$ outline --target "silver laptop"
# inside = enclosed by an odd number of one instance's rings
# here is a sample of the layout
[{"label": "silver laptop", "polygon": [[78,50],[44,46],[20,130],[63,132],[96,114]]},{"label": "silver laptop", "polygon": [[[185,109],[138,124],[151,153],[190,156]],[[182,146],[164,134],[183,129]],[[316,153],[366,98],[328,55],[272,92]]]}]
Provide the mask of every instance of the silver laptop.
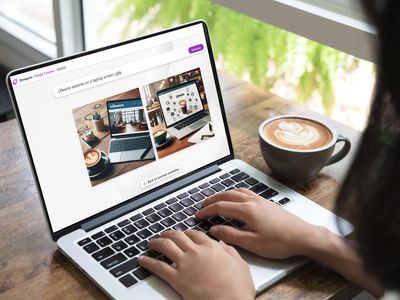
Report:
[{"label": "silver laptop", "polygon": [[200,129],[210,122],[210,117],[204,108],[198,89],[197,85],[195,80],[192,80],[157,92],[157,94],[164,118],[166,126],[168,129],[169,133],[179,139],[181,139],[190,134]]},{"label": "silver laptop", "polygon": [[[200,222],[193,217],[204,199],[214,194],[238,187],[247,188],[309,222],[323,226],[338,234],[337,219],[335,215],[244,162],[235,159],[226,119],[207,27],[203,21],[197,21],[147,36],[70,57],[63,58],[11,72],[7,80],[37,183],[50,233],[62,253],[67,257],[110,297],[117,299],[179,299],[178,295],[165,283],[138,265],[137,256],[141,254],[155,257],[171,264],[170,259],[148,250],[148,241],[166,229],[185,230],[193,228],[206,232],[215,224],[228,224],[240,228],[243,223],[218,217]],[[146,102],[144,112],[149,123],[152,141],[162,135],[163,116],[157,103],[151,95],[164,88],[166,82],[181,88],[183,83],[193,81],[204,87],[203,105],[208,107],[215,136],[196,144],[186,144],[185,148],[176,148],[175,141],[160,149],[153,148],[157,160],[127,163],[119,173],[109,173],[108,179],[94,184],[88,176],[87,168],[92,162],[85,164],[73,112],[82,107],[92,109],[93,102],[136,91]],[[249,263],[252,277],[258,293],[305,263],[305,259],[271,260],[242,252],[244,259]],[[344,234],[351,232],[351,225],[346,223]],[[36,112],[39,112],[47,118],[39,118]],[[57,135],[63,139],[48,139]]]},{"label": "silver laptop", "polygon": [[139,97],[138,99],[129,99],[109,101],[106,102],[109,123],[110,139],[108,156],[111,163],[116,163],[133,161],[154,160],[155,156],[152,142],[149,131],[149,127],[145,115],[142,101]]}]

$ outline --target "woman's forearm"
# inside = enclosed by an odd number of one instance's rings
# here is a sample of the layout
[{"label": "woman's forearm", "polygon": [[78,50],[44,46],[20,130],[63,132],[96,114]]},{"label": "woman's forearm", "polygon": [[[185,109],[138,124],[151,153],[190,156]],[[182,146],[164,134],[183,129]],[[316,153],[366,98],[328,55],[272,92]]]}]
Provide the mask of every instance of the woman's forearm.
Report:
[{"label": "woman's forearm", "polygon": [[348,280],[364,288],[377,297],[382,297],[384,290],[375,278],[363,270],[362,261],[359,255],[350,241],[338,236],[326,229],[318,226],[308,237],[307,243],[309,246],[304,254],[309,257],[331,268]]}]

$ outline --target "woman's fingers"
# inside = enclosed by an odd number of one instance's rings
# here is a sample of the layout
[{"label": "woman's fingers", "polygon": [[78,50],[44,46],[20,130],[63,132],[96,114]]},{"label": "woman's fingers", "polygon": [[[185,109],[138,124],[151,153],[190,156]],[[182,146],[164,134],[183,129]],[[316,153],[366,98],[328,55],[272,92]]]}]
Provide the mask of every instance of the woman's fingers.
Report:
[{"label": "woman's fingers", "polygon": [[184,253],[184,252],[175,242],[170,239],[161,237],[161,238],[154,239],[150,241],[149,242],[149,248],[156,251],[164,254],[169,258],[175,262],[177,262],[179,259]]},{"label": "woman's fingers", "polygon": [[216,225],[211,228],[210,232],[212,235],[228,244],[233,245],[239,246],[245,249],[249,249],[250,243],[253,241],[255,233],[250,231],[246,231],[237,229],[231,226],[221,225]]},{"label": "woman's fingers", "polygon": [[162,238],[166,238],[171,240],[184,252],[185,252],[190,249],[192,249],[195,245],[193,241],[183,232],[178,230],[170,230],[163,232],[161,235]]},{"label": "woman's fingers", "polygon": [[234,191],[239,192],[245,194],[249,196],[256,196],[258,195],[254,192],[246,188],[239,188],[232,191]]},{"label": "woman's fingers", "polygon": [[243,202],[248,201],[248,195],[242,192],[240,192],[236,190],[230,190],[230,191],[219,193],[212,196],[211,196],[202,202],[203,207],[213,204],[220,201],[239,202]]},{"label": "woman's fingers", "polygon": [[172,286],[175,281],[177,276],[177,272],[176,269],[164,262],[145,256],[139,256],[138,259],[139,264],[143,267],[155,274],[167,282]]},{"label": "woman's fingers", "polygon": [[210,237],[209,237],[204,233],[200,231],[196,230],[190,230],[185,232],[188,237],[191,238],[194,243],[199,244],[203,244],[210,241]]},{"label": "woman's fingers", "polygon": [[246,203],[239,203],[224,201],[220,201],[204,207],[199,211],[195,215],[197,219],[204,219],[215,216],[219,215],[227,218],[231,218],[236,219],[242,222],[247,223],[247,219],[248,215],[247,210],[242,205]]}]

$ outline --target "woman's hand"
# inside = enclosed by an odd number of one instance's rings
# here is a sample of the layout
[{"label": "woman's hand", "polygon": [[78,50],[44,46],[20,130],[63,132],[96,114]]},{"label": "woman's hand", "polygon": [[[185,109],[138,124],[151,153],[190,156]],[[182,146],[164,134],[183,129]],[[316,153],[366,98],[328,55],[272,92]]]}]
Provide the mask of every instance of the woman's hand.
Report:
[{"label": "woman's hand", "polygon": [[160,238],[149,241],[149,249],[160,252],[175,262],[176,268],[164,262],[148,257],[139,257],[139,263],[148,270],[157,275],[167,282],[185,299],[202,299],[206,300],[211,299],[238,299],[243,300],[254,299],[255,294],[255,290],[247,263],[243,260],[235,249],[222,242],[218,242],[210,238],[205,234],[199,231],[191,230],[186,232],[176,231],[168,231],[163,233]]},{"label": "woman's hand", "polygon": [[203,219],[219,215],[228,218],[236,219],[246,224],[243,230],[224,225],[216,225],[211,228],[211,234],[217,238],[229,244],[235,245],[264,257],[281,259],[296,255],[308,255],[309,247],[312,242],[313,234],[323,229],[306,222],[275,204],[246,189],[239,189],[217,194],[207,199],[203,203],[203,208],[196,214],[196,218]]}]

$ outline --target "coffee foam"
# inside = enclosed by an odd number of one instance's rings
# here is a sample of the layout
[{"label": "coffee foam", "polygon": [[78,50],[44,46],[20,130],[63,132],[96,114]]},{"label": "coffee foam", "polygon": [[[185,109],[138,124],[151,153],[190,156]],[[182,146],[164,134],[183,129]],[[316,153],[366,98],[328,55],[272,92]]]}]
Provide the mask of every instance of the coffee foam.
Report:
[{"label": "coffee foam", "polygon": [[322,147],[328,144],[332,139],[332,133],[324,126],[316,122],[309,120],[291,117],[274,120],[267,124],[264,129],[264,132],[267,138],[277,145],[298,150],[308,150]]}]

